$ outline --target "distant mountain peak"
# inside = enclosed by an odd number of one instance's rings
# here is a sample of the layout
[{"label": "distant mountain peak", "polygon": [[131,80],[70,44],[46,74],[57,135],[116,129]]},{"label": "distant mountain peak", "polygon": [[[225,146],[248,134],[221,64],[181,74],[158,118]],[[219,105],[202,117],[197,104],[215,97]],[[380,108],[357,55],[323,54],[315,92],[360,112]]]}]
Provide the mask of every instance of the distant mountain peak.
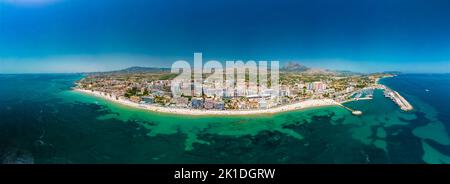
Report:
[{"label": "distant mountain peak", "polygon": [[282,71],[293,72],[301,72],[309,70],[309,68],[299,63],[295,62],[293,62],[291,61],[284,65],[281,69]]},{"label": "distant mountain peak", "polygon": [[125,73],[149,73],[147,72],[156,73],[165,73],[170,72],[170,68],[149,67],[134,66],[123,69],[114,71],[100,72],[94,72],[92,73],[107,74]]},{"label": "distant mountain peak", "polygon": [[164,68],[152,67],[147,67],[135,66],[131,66],[133,67],[129,67],[118,71],[125,72],[139,72],[143,71],[141,72],[152,71],[159,71],[159,70],[163,71],[168,70],[168,68]]}]

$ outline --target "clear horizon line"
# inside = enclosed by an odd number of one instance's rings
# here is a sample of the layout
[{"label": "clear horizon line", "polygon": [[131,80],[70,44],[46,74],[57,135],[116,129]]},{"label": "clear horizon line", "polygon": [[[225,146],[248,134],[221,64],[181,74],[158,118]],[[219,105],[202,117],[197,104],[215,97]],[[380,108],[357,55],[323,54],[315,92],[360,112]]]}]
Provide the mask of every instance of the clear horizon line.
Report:
[{"label": "clear horizon line", "polygon": [[[81,74],[98,73],[102,73],[118,71],[133,67],[141,67],[139,66],[132,66],[130,67],[129,67],[121,69],[104,71],[91,71],[85,72],[87,71],[68,72],[0,72],[0,75],[17,75],[36,74]],[[392,71],[385,71],[379,72],[356,72],[354,73],[369,74],[381,73],[396,72],[400,72],[400,74],[450,74],[450,72],[412,72]],[[145,68],[154,68],[165,69],[169,69],[171,68],[163,67],[142,67]],[[353,72],[355,71],[351,71],[349,72]]]}]

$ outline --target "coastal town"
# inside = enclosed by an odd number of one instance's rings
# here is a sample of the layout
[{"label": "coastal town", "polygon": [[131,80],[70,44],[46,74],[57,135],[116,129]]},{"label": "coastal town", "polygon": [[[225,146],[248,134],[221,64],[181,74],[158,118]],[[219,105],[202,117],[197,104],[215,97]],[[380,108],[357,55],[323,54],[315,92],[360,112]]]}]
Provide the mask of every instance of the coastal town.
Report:
[{"label": "coastal town", "polygon": [[[167,70],[154,68],[148,69],[136,67],[124,71],[89,74],[77,82],[74,89],[85,93],[89,93],[98,96],[127,105],[159,112],[164,112],[193,115],[216,114],[222,114],[237,115],[263,113],[273,113],[312,107],[338,105],[347,108],[355,115],[361,115],[362,112],[345,107],[343,103],[354,100],[366,100],[372,98],[373,91],[377,89],[384,90],[384,94],[406,112],[413,109],[409,102],[397,92],[377,82],[381,78],[395,76],[388,73],[358,74],[333,72],[326,70],[313,71],[309,69],[291,71],[281,69],[279,90],[267,89],[253,93],[247,88],[237,88],[230,93],[214,88],[214,84],[203,80],[203,86],[213,86],[209,88],[204,87],[201,94],[189,96],[183,95],[176,97],[171,92],[171,80],[178,75]],[[286,68],[294,68],[299,66],[294,64]],[[219,90],[224,95],[217,96]]]}]

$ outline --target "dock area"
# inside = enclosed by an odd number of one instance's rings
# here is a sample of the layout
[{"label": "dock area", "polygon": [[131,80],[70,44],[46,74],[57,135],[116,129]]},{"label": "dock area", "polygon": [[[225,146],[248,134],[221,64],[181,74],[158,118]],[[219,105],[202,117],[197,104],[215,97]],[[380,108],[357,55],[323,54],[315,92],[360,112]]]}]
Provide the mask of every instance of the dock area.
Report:
[{"label": "dock area", "polygon": [[384,96],[391,99],[394,103],[395,103],[404,111],[408,111],[413,110],[413,106],[402,96],[396,91],[387,87],[387,86],[381,84],[377,84],[377,85],[370,88],[375,89],[380,89],[384,91]]},{"label": "dock area", "polygon": [[403,97],[397,92],[388,88],[386,88],[384,92],[385,97],[392,99],[403,111],[408,111],[413,110],[413,106]]},{"label": "dock area", "polygon": [[390,98],[393,102],[399,106],[401,110],[406,111],[408,111],[413,110],[413,106],[402,96],[396,91],[389,88],[384,85],[380,84],[377,84],[377,85],[369,87],[356,91],[348,96],[352,99],[344,101],[340,101],[339,105],[352,112],[353,115],[362,115],[362,111],[354,110],[350,108],[343,105],[342,104],[349,101],[358,100],[369,100],[373,99],[373,90],[378,89],[382,90],[384,91],[384,95],[386,98]]}]

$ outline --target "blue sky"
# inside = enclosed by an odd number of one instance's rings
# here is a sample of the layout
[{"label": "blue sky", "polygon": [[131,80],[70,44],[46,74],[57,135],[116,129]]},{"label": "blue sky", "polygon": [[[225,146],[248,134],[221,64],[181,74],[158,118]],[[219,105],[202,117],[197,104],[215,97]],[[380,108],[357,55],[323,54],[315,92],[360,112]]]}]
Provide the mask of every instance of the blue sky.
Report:
[{"label": "blue sky", "polygon": [[178,59],[193,60],[193,52],[202,52],[205,60],[214,59],[222,61],[229,60],[278,60],[282,63],[294,61],[313,67],[370,72],[393,70],[424,73],[433,72],[450,72],[450,2],[445,0],[356,0],[336,1],[332,0],[302,1],[229,0],[225,1],[194,0],[190,1],[144,0],[0,0],[0,73],[61,72],[100,71],[124,68],[130,66],[169,66]]}]

